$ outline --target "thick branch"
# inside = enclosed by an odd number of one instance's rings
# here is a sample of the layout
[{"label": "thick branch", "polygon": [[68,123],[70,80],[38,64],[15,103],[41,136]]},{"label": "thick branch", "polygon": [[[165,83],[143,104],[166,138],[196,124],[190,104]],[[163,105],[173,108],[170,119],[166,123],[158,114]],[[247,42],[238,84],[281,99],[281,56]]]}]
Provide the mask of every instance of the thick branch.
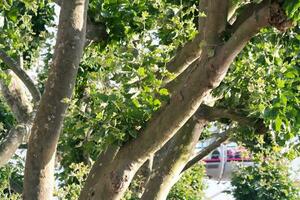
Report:
[{"label": "thick branch", "polygon": [[206,28],[204,32],[204,41],[207,43],[208,47],[219,45],[220,39],[220,35],[225,29],[227,22],[227,15],[229,3],[229,0],[209,0],[208,3],[208,14],[206,24]]},{"label": "thick branch", "polygon": [[146,200],[157,200],[166,199],[167,196],[171,188],[176,182],[179,178],[180,173],[188,160],[191,156],[194,149],[197,143],[201,133],[204,127],[207,123],[207,119],[199,119],[191,118],[178,132],[175,136],[171,139],[155,154],[154,165],[154,169],[147,185],[146,184],[146,189],[141,199]]},{"label": "thick branch", "polygon": [[24,89],[22,86],[23,85],[22,83],[14,74],[7,71],[7,73],[11,74],[12,78],[8,86],[5,82],[6,81],[0,80],[0,84],[1,92],[4,98],[11,110],[14,116],[18,122],[20,122],[24,123],[28,121],[29,121],[30,115],[31,110],[32,112],[32,105],[31,105]]},{"label": "thick branch", "polygon": [[53,64],[49,73],[44,92],[36,115],[33,124],[28,146],[25,169],[25,173],[23,197],[24,200],[39,200],[52,199],[53,188],[54,184],[54,164],[56,148],[63,121],[65,113],[68,107],[66,100],[70,99],[72,94],[79,65],[83,51],[85,41],[86,25],[86,16],[88,4],[88,0],[64,0],[61,7],[57,37],[53,60]]},{"label": "thick branch", "polygon": [[0,167],[1,167],[6,164],[15,153],[19,146],[22,142],[24,137],[29,134],[29,132],[30,128],[25,124],[20,124],[15,127],[11,129],[5,139],[1,142],[0,149]]},{"label": "thick branch", "polygon": [[[195,114],[196,119],[197,118],[203,118],[203,117],[210,121],[218,120],[219,119],[226,118],[239,123],[241,125],[248,126],[256,129],[257,130],[267,130],[267,127],[263,124],[262,120],[254,118],[246,117],[248,116],[243,115],[241,111],[238,111],[221,108],[216,107],[212,107],[202,104]],[[205,116],[202,115],[204,114]]]},{"label": "thick branch", "polygon": [[[24,88],[23,83],[17,78],[15,74],[12,73],[12,78],[8,86],[4,81],[0,80],[1,91],[3,96],[10,108],[13,114],[17,121],[18,125],[10,130],[3,141],[1,141],[0,148],[0,167],[6,164],[15,153],[19,146],[29,134],[29,130],[30,122],[31,118],[30,113],[32,110],[32,106],[27,98]],[[10,73],[9,70],[6,72]]]},{"label": "thick branch", "polygon": [[0,58],[7,66],[10,69],[15,73],[24,84],[27,88],[31,94],[34,102],[36,103],[40,101],[41,94],[35,85],[33,81],[28,75],[20,66],[17,61],[10,57],[2,50],[0,50]]},{"label": "thick branch", "polygon": [[[228,41],[223,45],[216,48],[206,48],[206,51],[211,51],[205,54],[212,54],[208,56],[214,58],[211,63],[206,65],[208,67],[205,72],[209,76],[219,77],[220,80],[208,78],[215,83],[209,83],[213,89],[218,85],[223,78],[222,74],[225,75],[230,64],[245,45],[261,28],[269,25],[270,14],[270,10],[268,5],[265,1],[258,5],[259,10],[257,10],[246,20],[240,25]],[[166,85],[167,89],[172,92],[178,90],[183,87],[187,79],[196,71],[199,66],[203,65],[203,59],[198,59],[193,62],[187,69],[171,82]],[[216,83],[217,85],[212,85]]]},{"label": "thick branch", "polygon": [[260,4],[254,3],[253,2],[248,4],[247,4],[236,11],[239,13],[239,14],[234,22],[230,28],[230,32],[235,32],[239,26],[245,22],[257,9],[263,5],[264,4]]},{"label": "thick branch", "polygon": [[[200,13],[205,15],[205,17],[199,17],[199,28],[198,26],[199,32],[192,41],[188,41],[183,47],[178,49],[174,57],[167,63],[166,67],[169,72],[173,73],[176,78],[179,74],[180,74],[193,62],[198,58],[199,58],[202,52],[201,40],[202,42],[204,35],[205,26],[207,19],[206,15],[207,15],[208,0],[201,0],[199,3],[199,15]],[[167,83],[171,80],[164,80],[165,83]]]},{"label": "thick branch", "polygon": [[207,67],[207,75],[212,82],[210,83],[213,88],[217,87],[221,81],[224,77],[227,71],[229,66],[234,60],[239,53],[244,47],[249,40],[254,36],[263,28],[269,26],[270,14],[270,8],[269,1],[263,1],[260,5],[258,10],[257,10],[246,20],[241,24],[226,43],[222,46],[216,49],[216,54],[218,55]]},{"label": "thick branch", "polygon": [[[196,111],[208,93],[213,89],[218,86],[224,77],[231,63],[246,44],[260,29],[269,25],[268,21],[270,12],[269,6],[265,5],[262,9],[259,10],[243,23],[226,43],[217,49],[213,55],[208,55],[201,57],[195,67],[185,75],[182,81],[173,93],[169,102],[165,105],[155,114],[135,140],[130,141],[122,147],[116,157],[114,162],[106,167],[106,169],[89,177],[86,182],[84,189],[81,194],[80,199],[101,199],[101,195],[106,194],[107,199],[119,199],[125,191],[137,170],[147,159],[151,155],[161,148],[190,118]],[[106,179],[99,181],[99,177],[105,177],[110,177]],[[93,171],[97,171],[97,165]]]},{"label": "thick branch", "polygon": [[[175,77],[182,73],[189,66],[200,57],[202,53],[202,49],[208,46],[213,46],[217,44],[219,40],[219,34],[225,30],[228,2],[228,0],[201,0],[199,4],[200,10],[198,10],[207,16],[205,17],[199,17],[199,32],[193,40],[188,42],[180,49],[178,51],[170,62],[166,66],[169,72],[173,73]],[[166,83],[171,80],[165,80]]]}]

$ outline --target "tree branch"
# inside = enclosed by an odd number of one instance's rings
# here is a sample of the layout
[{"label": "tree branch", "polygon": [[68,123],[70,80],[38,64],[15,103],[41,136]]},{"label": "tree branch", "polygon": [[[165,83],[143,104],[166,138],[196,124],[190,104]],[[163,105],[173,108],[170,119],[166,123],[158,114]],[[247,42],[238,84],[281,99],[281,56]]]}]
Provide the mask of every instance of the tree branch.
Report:
[{"label": "tree branch", "polygon": [[210,82],[211,87],[213,88],[217,87],[226,74],[228,69],[230,65],[236,57],[241,51],[249,40],[259,32],[263,28],[269,26],[270,14],[270,8],[269,1],[267,0],[259,4],[258,9],[247,19],[242,23],[232,35],[228,41],[223,45],[215,49],[215,54],[214,58],[211,63],[207,65],[206,72]]},{"label": "tree branch", "polygon": [[30,114],[32,110],[32,106],[27,98],[27,95],[25,94],[24,87],[22,87],[23,83],[19,79],[16,75],[12,73],[12,79],[8,85],[1,80],[0,81],[1,91],[3,96],[10,108],[13,114],[17,121],[18,125],[10,130],[5,138],[0,145],[0,167],[6,164],[15,153],[19,146],[29,134],[30,125],[31,121],[30,122],[31,118]]},{"label": "tree branch", "polygon": [[197,163],[210,153],[212,151],[222,144],[224,142],[230,137],[230,133],[232,132],[232,129],[230,129],[218,135],[217,139],[212,143],[202,150],[187,163],[181,172],[182,173],[188,169],[192,166]]},{"label": "tree branch", "polygon": [[7,66],[10,69],[15,73],[24,84],[27,88],[31,94],[34,102],[37,103],[40,101],[41,94],[35,85],[33,81],[28,75],[20,66],[18,62],[9,56],[2,50],[0,50],[0,58]]},{"label": "tree branch", "polygon": [[212,107],[202,104],[195,114],[196,119],[197,118],[201,118],[205,117],[207,120],[212,121],[224,118],[231,119],[229,120],[235,121],[242,125],[255,128],[259,133],[265,133],[268,129],[264,124],[262,119],[252,118],[243,115],[241,111],[237,111],[225,109],[224,108]]},{"label": "tree branch", "polygon": [[172,186],[176,183],[183,168],[191,156],[192,153],[205,126],[209,122],[203,118],[202,119],[190,118],[190,120],[176,133],[174,137],[167,142],[155,155],[154,160],[154,168],[148,184],[146,185],[146,189],[141,199],[166,199],[167,196]]},{"label": "tree branch", "polygon": [[[192,70],[187,72],[183,78],[176,90],[172,91],[172,95],[168,103],[161,107],[161,109],[152,116],[151,120],[149,120],[146,126],[136,138],[123,145],[119,151],[113,163],[106,166],[105,170],[97,173],[93,176],[89,176],[79,198],[80,200],[89,199],[98,199],[104,194],[111,199],[119,199],[125,191],[133,177],[136,171],[148,158],[152,154],[161,148],[190,118],[196,111],[210,91],[218,86],[225,76],[230,65],[249,40],[264,27],[269,26],[270,12],[270,6],[267,4],[259,10],[245,21],[225,44],[216,48],[212,54],[204,54],[195,65]],[[98,178],[104,176],[111,177],[100,182]],[[94,165],[95,169],[93,172],[97,171],[97,166]]]},{"label": "tree branch", "polygon": [[0,80],[0,84],[1,92],[12,112],[12,113],[18,122],[20,122],[24,123],[28,121],[30,117],[30,113],[32,110],[32,106],[27,98],[27,96],[21,86],[21,82],[16,79],[18,79],[13,73],[12,75],[12,79],[8,85],[2,80]]},{"label": "tree branch", "polygon": [[[167,68],[169,72],[173,73],[175,77],[176,77],[184,71],[194,62],[200,57],[202,53],[202,49],[208,46],[215,45],[219,39],[219,34],[225,30],[228,2],[228,0],[201,0],[199,4],[199,11],[204,13],[207,17],[199,17],[199,32],[192,41],[187,42],[175,55],[167,64],[166,68]],[[172,80],[164,80],[165,84]]]},{"label": "tree branch", "polygon": [[[239,114],[240,112],[228,110],[220,108],[210,107],[203,104],[202,104],[195,114],[195,117],[200,119],[204,117],[205,118],[210,121],[216,120],[222,118],[226,118],[237,122],[241,125],[242,125],[254,128],[258,134],[264,134],[266,133],[268,129],[263,122],[263,120],[259,119],[250,118]],[[228,130],[218,136],[218,138],[211,144],[200,152],[191,160],[187,163],[182,172],[186,170],[196,163],[202,159],[221,144],[229,138],[230,134],[234,129],[228,129]]]},{"label": "tree branch", "polygon": [[30,130],[29,132],[30,129],[27,124],[20,124],[15,127],[11,129],[5,139],[1,142],[0,149],[0,167],[1,167],[6,164],[15,153],[19,146],[22,142],[24,138],[25,137],[29,134]]},{"label": "tree branch", "polygon": [[234,22],[229,28],[229,32],[234,33],[240,25],[244,23],[257,9],[263,5],[261,4],[259,4],[251,2],[252,3],[247,4],[236,11],[239,14]]}]

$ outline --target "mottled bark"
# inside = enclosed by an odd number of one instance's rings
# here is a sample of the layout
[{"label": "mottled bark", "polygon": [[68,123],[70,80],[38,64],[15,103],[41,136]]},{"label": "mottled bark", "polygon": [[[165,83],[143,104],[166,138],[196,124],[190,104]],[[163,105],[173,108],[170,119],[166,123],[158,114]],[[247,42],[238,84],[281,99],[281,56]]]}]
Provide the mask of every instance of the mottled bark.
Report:
[{"label": "mottled bark", "polygon": [[163,148],[156,153],[154,161],[154,167],[149,181],[147,185],[144,193],[141,199],[144,200],[165,200],[172,186],[176,183],[180,176],[181,171],[189,159],[191,157],[199,138],[202,131],[207,122],[207,119],[199,120],[195,118],[191,118],[178,132],[174,137],[165,144]]},{"label": "mottled bark", "polygon": [[61,8],[57,37],[53,61],[43,95],[36,115],[33,124],[28,146],[25,169],[25,173],[23,197],[24,200],[39,200],[52,199],[53,188],[54,184],[54,161],[57,144],[65,113],[68,106],[67,99],[71,98],[79,64],[82,54],[85,40],[86,16],[88,0],[63,0]]}]

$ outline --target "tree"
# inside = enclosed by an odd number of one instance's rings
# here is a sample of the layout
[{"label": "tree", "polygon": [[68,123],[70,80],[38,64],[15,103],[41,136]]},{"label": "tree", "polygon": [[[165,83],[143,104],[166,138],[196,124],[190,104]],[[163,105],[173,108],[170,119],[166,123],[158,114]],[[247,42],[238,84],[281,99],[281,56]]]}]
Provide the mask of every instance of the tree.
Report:
[{"label": "tree", "polygon": [[[125,1],[121,3],[106,1],[65,0],[54,2],[61,8],[54,52],[48,51],[46,56],[39,53],[51,48],[51,36],[47,28],[52,26],[54,15],[53,4],[47,1],[31,2],[21,1],[5,1],[1,5],[4,22],[0,38],[1,44],[0,58],[3,70],[11,70],[12,76],[3,75],[1,84],[3,97],[15,118],[14,126],[5,136],[0,148],[1,165],[5,164],[12,156],[21,143],[27,143],[27,153],[24,178],[23,199],[51,199],[53,193],[55,157],[56,151],[61,158],[56,161],[64,167],[63,178],[70,170],[70,163],[83,161],[87,164],[94,162],[78,199],[121,199],[137,171],[146,161],[153,164],[142,192],[142,199],[164,199],[182,171],[188,168],[233,134],[237,134],[238,140],[258,151],[265,146],[252,146],[253,142],[262,141],[269,147],[278,142],[282,147],[299,133],[299,82],[299,58],[296,52],[299,48],[299,28],[295,25],[299,19],[299,1],[243,1],[205,0],[182,3],[175,1]],[[188,163],[198,139],[206,125],[216,121],[224,125],[225,131],[215,142]],[[26,72],[28,68],[33,68],[38,58],[44,60],[38,76],[39,88]],[[295,29],[283,35],[272,30],[271,26],[285,32],[294,25]],[[263,90],[256,90],[255,80]],[[213,100],[213,107],[203,104]],[[269,50],[264,54],[256,50]],[[278,50],[279,45],[287,47]],[[282,71],[276,67],[282,65]]]}]

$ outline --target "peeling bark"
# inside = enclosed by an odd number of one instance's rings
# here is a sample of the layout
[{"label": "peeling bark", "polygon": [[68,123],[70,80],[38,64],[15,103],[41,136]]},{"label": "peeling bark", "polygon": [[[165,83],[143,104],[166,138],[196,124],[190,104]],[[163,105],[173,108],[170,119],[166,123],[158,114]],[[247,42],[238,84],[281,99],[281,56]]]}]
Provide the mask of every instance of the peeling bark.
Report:
[{"label": "peeling bark", "polygon": [[68,105],[65,101],[71,97],[73,90],[80,60],[82,55],[85,40],[86,24],[86,16],[88,0],[63,0],[61,8],[58,30],[53,62],[41,101],[33,123],[32,129],[29,141],[25,169],[25,173],[23,197],[24,200],[39,200],[52,199],[53,188],[54,184],[54,163],[57,144],[65,113]]}]

